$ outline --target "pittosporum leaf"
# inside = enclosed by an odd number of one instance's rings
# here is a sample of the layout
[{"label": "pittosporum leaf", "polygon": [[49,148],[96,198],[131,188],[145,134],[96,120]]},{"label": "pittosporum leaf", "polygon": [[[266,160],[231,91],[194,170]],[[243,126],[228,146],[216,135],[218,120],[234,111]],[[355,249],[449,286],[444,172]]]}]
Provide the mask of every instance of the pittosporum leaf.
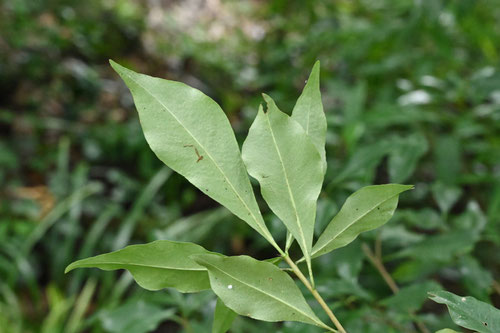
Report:
[{"label": "pittosporum leaf", "polygon": [[268,104],[267,113],[260,107],[256,118],[243,145],[242,152],[243,159],[251,176],[259,181],[262,194],[272,211],[280,218],[297,241],[309,265],[316,211],[316,202],[320,192],[323,180],[323,173],[321,157],[304,130],[298,123],[280,110],[269,96],[263,95]]},{"label": "pittosporum leaf", "polygon": [[257,260],[247,256],[224,257],[211,254],[199,254],[192,257],[198,264],[204,266],[209,272],[211,288],[224,303],[228,307],[238,314],[260,320],[273,322],[282,321],[297,321],[312,324],[329,329],[314,313],[307,303],[299,289],[290,276],[271,263]]},{"label": "pittosporum leaf", "polygon": [[229,121],[218,104],[200,91],[182,83],[153,77],[137,73],[111,61],[111,65],[122,78],[132,93],[146,140],[157,157],[175,171],[182,175],[204,193],[223,205],[262,235],[274,246],[278,248],[263,220],[241,157],[239,148]]},{"label": "pittosporum leaf", "polygon": [[302,93],[298,99],[292,113],[291,118],[298,122],[302,126],[321,156],[323,167],[323,172],[326,172],[326,166],[327,168],[325,145],[327,126],[326,117],[323,108],[320,89],[320,62],[316,61],[304,88]]},{"label": "pittosporum leaf", "polygon": [[487,303],[478,300],[472,297],[462,297],[446,291],[440,291],[429,293],[430,299],[436,302],[447,306],[451,317],[455,324],[480,333],[496,333],[500,332],[500,310]]},{"label": "pittosporum leaf", "polygon": [[399,194],[414,187],[411,185],[388,184],[384,185],[375,185],[365,187],[357,191],[348,198],[337,215],[331,221],[314,246],[312,252],[312,257],[317,257],[338,248],[346,245],[353,241],[360,233],[374,229],[386,223],[392,216],[397,206]]},{"label": "pittosporum leaf", "polygon": [[84,259],[74,262],[67,267],[65,273],[77,268],[89,268],[93,267],[109,271],[109,270],[126,269],[132,274],[136,282],[142,287],[149,290],[157,290],[170,287],[174,288],[182,292],[195,292],[203,290],[210,289],[209,281],[207,272],[205,268],[189,258],[190,255],[208,253],[204,248],[196,244],[183,242],[177,242],[164,240],[161,240],[150,243],[141,245],[132,245],[117,251]]}]

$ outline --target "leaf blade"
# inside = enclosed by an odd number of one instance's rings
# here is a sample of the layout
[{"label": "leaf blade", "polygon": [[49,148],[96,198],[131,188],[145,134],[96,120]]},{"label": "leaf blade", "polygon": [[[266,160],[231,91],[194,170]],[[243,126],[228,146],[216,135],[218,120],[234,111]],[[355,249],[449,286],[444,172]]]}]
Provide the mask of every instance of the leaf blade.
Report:
[{"label": "leaf blade", "polygon": [[353,241],[360,233],[374,229],[386,223],[392,216],[397,205],[399,194],[412,188],[412,185],[387,184],[385,185],[375,185],[365,187],[357,191],[348,198],[337,215],[331,221],[314,246],[312,252],[312,257],[314,258],[327,253],[335,249],[346,245]]},{"label": "leaf blade", "polygon": [[278,247],[264,222],[251,187],[232,128],[226,116],[217,103],[200,91],[181,83],[152,77],[134,72],[110,60],[111,65],[122,78],[132,93],[147,142],[157,157],[213,199],[226,207],[234,214],[246,222],[271,243],[274,247]]},{"label": "leaf blade", "polygon": [[195,254],[207,253],[209,252],[198,244],[160,240],[147,244],[129,246],[117,251],[80,260],[72,263],[66,268],[65,273],[77,268],[98,268],[104,270],[108,270],[125,269],[131,272],[136,282],[145,289],[152,290],[158,290],[170,287],[175,288],[182,292],[195,292],[208,289],[210,288],[208,276],[206,269],[189,258],[189,256]]},{"label": "leaf blade", "polygon": [[309,265],[316,212],[316,201],[320,193],[323,180],[323,173],[320,155],[301,126],[287,115],[280,111],[272,99],[268,95],[263,95],[268,105],[268,111],[264,112],[261,106],[241,150],[244,162],[250,175],[259,181],[261,188],[261,193],[271,209],[283,222],[299,244]]},{"label": "leaf blade", "polygon": [[299,321],[325,328],[328,327],[318,319],[309,306],[298,288],[290,276],[271,263],[259,261],[247,256],[226,257],[209,254],[199,254],[191,257],[199,264],[206,267],[209,273],[211,288],[226,305],[238,314],[260,320],[273,322],[280,321]]},{"label": "leaf blade", "polygon": [[460,326],[483,333],[492,333],[500,331],[500,311],[489,304],[479,301],[472,297],[462,297],[446,291],[436,291],[438,292],[429,293],[429,298],[437,303],[444,304],[447,306],[453,321]]},{"label": "leaf blade", "polygon": [[233,322],[237,315],[236,313],[225,305],[220,298],[217,298],[217,301],[214,314],[214,319],[212,327],[212,333],[226,333],[231,327]]},{"label": "leaf blade", "polygon": [[316,61],[304,88],[296,103],[292,112],[291,118],[298,122],[302,126],[321,156],[323,167],[323,172],[326,172],[326,166],[327,168],[325,146],[327,126],[326,117],[323,108],[320,89],[320,62]]}]

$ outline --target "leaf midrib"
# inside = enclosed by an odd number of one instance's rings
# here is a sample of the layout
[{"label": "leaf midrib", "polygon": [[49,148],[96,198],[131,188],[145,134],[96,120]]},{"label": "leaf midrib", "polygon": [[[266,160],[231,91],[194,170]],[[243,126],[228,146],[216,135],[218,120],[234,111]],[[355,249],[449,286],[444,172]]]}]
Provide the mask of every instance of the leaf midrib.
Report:
[{"label": "leaf midrib", "polygon": [[304,247],[304,251],[309,255],[308,248],[306,242],[304,233],[300,222],[301,220],[299,216],[294,197],[291,188],[288,178],[288,176],[279,147],[277,143],[271,123],[269,119],[269,115],[265,113],[265,117],[267,121],[276,151],[278,155],[282,169],[284,174],[287,187],[291,201],[293,209],[295,214],[298,227],[301,237],[301,241]]},{"label": "leaf midrib", "polygon": [[166,105],[149,90],[127,73],[125,71],[124,74],[145,91],[159,103],[181,126],[193,139],[204,151],[215,166],[222,175],[226,180],[232,190],[248,212],[250,213],[257,226],[260,228],[262,233],[268,237],[266,230],[262,226],[252,211],[241,197],[234,187],[232,183],[225,174],[209,152],[197,139],[181,121],[177,117]]},{"label": "leaf midrib", "polygon": [[142,267],[151,268],[170,270],[189,271],[204,271],[207,269],[201,268],[184,268],[176,267],[162,266],[145,264],[135,263],[113,262],[101,262],[99,263],[82,263],[82,264],[71,267],[72,269],[81,267],[89,265],[88,267],[94,267],[99,268],[98,265],[121,265]]},{"label": "leaf midrib", "polygon": [[320,325],[324,325],[322,322],[299,309],[279,298],[271,294],[266,292],[262,289],[259,289],[259,288],[239,279],[236,277],[221,269],[212,264],[208,263],[205,260],[205,263],[215,269],[229,277],[242,284],[263,294],[278,301],[286,306],[296,310],[296,311],[300,313],[306,317],[311,319],[314,322]]},{"label": "leaf midrib", "polygon": [[377,207],[388,201],[396,196],[400,194],[401,193],[398,193],[382,201],[376,205],[372,207],[365,213],[361,215],[351,223],[334,235],[334,237],[328,242],[323,246],[316,251],[312,253],[312,257],[313,256],[329,245],[331,243],[341,234],[348,229],[354,224],[363,218],[370,213]]}]

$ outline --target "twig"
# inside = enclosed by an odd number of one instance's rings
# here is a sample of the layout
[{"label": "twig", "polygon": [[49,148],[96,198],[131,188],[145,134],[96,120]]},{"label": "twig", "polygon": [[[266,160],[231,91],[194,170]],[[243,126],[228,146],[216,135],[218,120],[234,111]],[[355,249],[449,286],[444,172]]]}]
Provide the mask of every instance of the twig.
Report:
[{"label": "twig", "polygon": [[[382,258],[381,243],[379,240],[376,244],[377,248],[376,247],[377,254],[375,255],[369,246],[365,243],[362,244],[362,249],[365,254],[370,261],[378,271],[394,294],[396,294],[399,292],[399,288],[396,283],[388,272],[383,264]],[[419,330],[423,333],[430,333],[430,332],[423,322],[419,320],[413,311],[409,311],[410,316],[411,316]]]},{"label": "twig", "polygon": [[395,282],[385,268],[382,262],[378,257],[374,255],[372,251],[368,246],[367,244],[363,243],[362,245],[362,249],[365,254],[371,262],[379,272],[387,284],[394,294],[398,293],[399,289],[399,288]]},{"label": "twig", "polygon": [[347,333],[346,331],[331,310],[317,291],[317,290],[313,288],[307,279],[303,274],[295,263],[290,259],[288,255],[284,256],[285,261],[289,264],[292,269],[297,277],[303,282],[306,287],[312,294],[326,313],[340,333]]}]

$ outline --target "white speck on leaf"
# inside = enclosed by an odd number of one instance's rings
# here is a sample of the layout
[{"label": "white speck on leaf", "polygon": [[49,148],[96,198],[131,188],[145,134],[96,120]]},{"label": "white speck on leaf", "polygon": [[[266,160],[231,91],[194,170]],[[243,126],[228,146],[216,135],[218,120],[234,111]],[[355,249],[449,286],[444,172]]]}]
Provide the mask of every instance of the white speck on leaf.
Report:
[{"label": "white speck on leaf", "polygon": [[465,302],[466,300],[465,296],[464,298],[463,296],[461,299],[462,302]]},{"label": "white speck on leaf", "polygon": [[231,289],[234,287],[232,285],[227,285],[229,286],[226,288]]}]

